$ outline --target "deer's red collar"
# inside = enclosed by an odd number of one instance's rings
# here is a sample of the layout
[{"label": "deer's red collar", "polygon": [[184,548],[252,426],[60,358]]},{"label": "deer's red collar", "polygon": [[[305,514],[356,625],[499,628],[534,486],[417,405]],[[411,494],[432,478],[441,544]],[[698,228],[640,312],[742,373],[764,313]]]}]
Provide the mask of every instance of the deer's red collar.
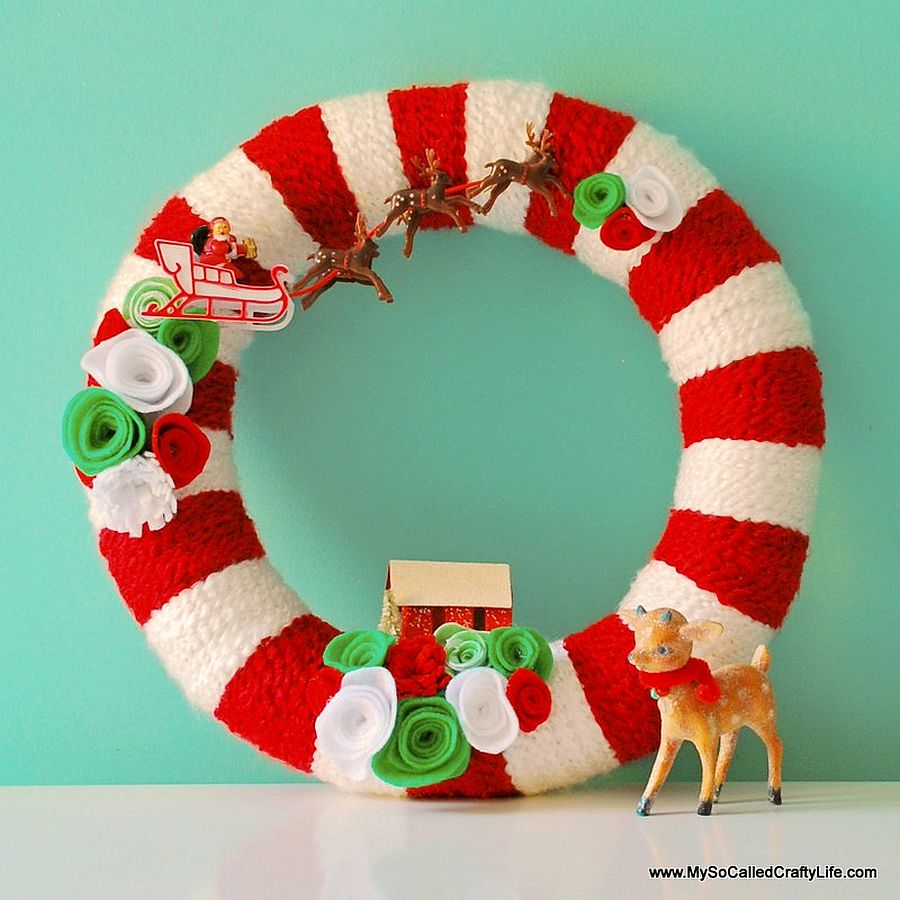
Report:
[{"label": "deer's red collar", "polygon": [[696,698],[701,702],[711,704],[717,702],[721,694],[721,690],[710,670],[709,666],[704,660],[697,658],[691,658],[685,665],[677,669],[665,672],[652,673],[639,670],[639,678],[642,686],[653,689],[659,697],[667,695],[672,687],[693,682],[697,682],[694,692]]}]

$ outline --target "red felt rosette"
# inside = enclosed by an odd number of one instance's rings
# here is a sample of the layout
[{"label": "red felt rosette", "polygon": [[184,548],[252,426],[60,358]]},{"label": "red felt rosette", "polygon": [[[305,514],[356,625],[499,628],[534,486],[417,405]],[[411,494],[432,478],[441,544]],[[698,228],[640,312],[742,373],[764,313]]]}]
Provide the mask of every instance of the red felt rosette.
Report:
[{"label": "red felt rosette", "polygon": [[396,683],[398,698],[402,699],[417,696],[432,696],[444,689],[449,682],[450,677],[445,670],[446,655],[444,648],[430,635],[399,640],[389,649],[386,664]]},{"label": "red felt rosette", "polygon": [[527,733],[532,732],[548,718],[552,705],[552,695],[547,685],[533,670],[521,668],[513,672],[507,683],[506,694],[518,718],[520,731]]},{"label": "red felt rosette", "polygon": [[93,341],[94,346],[125,331],[130,327],[118,309],[113,308],[107,311],[103,317],[94,336]]},{"label": "red felt rosette", "polygon": [[151,448],[161,466],[172,478],[176,489],[188,484],[202,472],[210,453],[210,441],[199,427],[186,416],[179,413],[168,413],[155,421],[151,434]]},{"label": "red felt rosette", "polygon": [[611,249],[621,251],[631,250],[653,237],[656,232],[641,223],[630,208],[623,206],[610,215],[601,227],[599,233],[600,240]]}]

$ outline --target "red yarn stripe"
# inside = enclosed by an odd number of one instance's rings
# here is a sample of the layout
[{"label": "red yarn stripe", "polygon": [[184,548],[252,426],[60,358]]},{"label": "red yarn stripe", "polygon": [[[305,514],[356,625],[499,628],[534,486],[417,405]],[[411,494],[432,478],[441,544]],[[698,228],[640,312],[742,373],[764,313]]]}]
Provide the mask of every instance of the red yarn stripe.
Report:
[{"label": "red yarn stripe", "polygon": [[158,239],[181,241],[188,241],[192,232],[206,222],[192,211],[187,202],[181,196],[174,196],[167,202],[142,233],[134,251],[137,255],[153,261],[157,259],[154,241]]},{"label": "red yarn stripe", "polygon": [[[634,117],[557,93],[552,98],[545,127],[554,134],[554,152],[560,168],[558,177],[571,192],[579,181],[592,174],[603,171],[635,124]],[[572,216],[572,201],[563,199],[558,193],[554,192],[558,215],[553,217],[544,198],[532,194],[525,222],[526,230],[551,246],[571,254],[573,240],[580,226]]]},{"label": "red yarn stripe", "polygon": [[408,796],[417,799],[446,798],[484,798],[517,796],[518,792],[506,770],[505,758],[501,755],[488,754],[472,749],[469,766],[464,774],[456,778],[426,787],[406,789]]},{"label": "red yarn stripe", "polygon": [[227,431],[232,437],[232,413],[235,397],[237,370],[221,361],[215,361],[206,376],[195,384],[192,404],[187,416],[196,424],[206,428]]},{"label": "red yarn stripe", "polygon": [[773,524],[736,520],[730,517],[713,516],[687,510],[672,510],[665,530],[652,557],[665,562],[693,581],[702,589],[714,593],[722,604],[736,609],[755,620],[775,628],[779,628],[799,587],[809,537],[793,530]]},{"label": "red yarn stripe", "polygon": [[126,534],[103,529],[99,537],[99,548],[126,604],[139,624],[143,625],[154,610],[162,607],[171,597],[229,566],[247,560],[262,557],[264,553],[251,520],[246,514],[239,494],[235,492],[209,491],[179,500],[177,515],[165,527],[157,531],[145,529],[141,538],[132,538]]},{"label": "red yarn stripe", "polygon": [[273,122],[241,147],[248,158],[271,176],[273,185],[304,230],[320,245],[331,247],[349,247],[353,244],[355,218],[358,210],[355,199],[345,181],[318,106],[313,106]]},{"label": "red yarn stripe", "polygon": [[[388,93],[388,103],[392,116],[397,144],[400,151],[404,172],[411,186],[419,188],[428,186],[429,180],[420,173],[413,161],[416,157],[424,164],[426,149],[435,149],[441,168],[450,176],[452,184],[463,184],[467,181],[465,108],[467,84],[461,83],[450,86],[436,87],[414,87]],[[455,227],[450,216],[434,213],[421,217],[421,227],[433,229]],[[469,210],[458,208],[460,219],[467,225],[473,223]]]},{"label": "red yarn stripe", "polygon": [[685,446],[707,438],[725,438],[773,442],[791,445],[806,444],[822,447],[824,440],[825,420],[821,394],[822,382],[814,353],[808,349],[793,348],[789,350],[757,354],[710,371],[683,384],[680,389],[682,434]]},{"label": "red yarn stripe", "polygon": [[714,190],[688,211],[678,228],[663,235],[643,257],[639,265],[630,271],[629,292],[640,313],[657,332],[680,310],[742,270],[760,263],[780,260],[777,251],[769,245],[738,204],[721,190]]},{"label": "red yarn stripe", "polygon": [[322,655],[326,644],[339,633],[335,628],[313,615],[304,615],[295,619],[276,636],[264,639],[228,683],[214,715],[234,733],[253,744],[262,751],[304,772],[311,768],[315,746],[314,722],[320,710],[310,705],[307,695],[308,682],[322,669]]},{"label": "red yarn stripe", "polygon": [[614,613],[564,640],[564,646],[572,663],[594,717],[618,760],[622,763],[638,758],[656,749],[659,739],[659,717],[656,705],[649,697],[648,691],[640,685],[637,671],[627,660],[627,655],[634,647],[634,634]]}]

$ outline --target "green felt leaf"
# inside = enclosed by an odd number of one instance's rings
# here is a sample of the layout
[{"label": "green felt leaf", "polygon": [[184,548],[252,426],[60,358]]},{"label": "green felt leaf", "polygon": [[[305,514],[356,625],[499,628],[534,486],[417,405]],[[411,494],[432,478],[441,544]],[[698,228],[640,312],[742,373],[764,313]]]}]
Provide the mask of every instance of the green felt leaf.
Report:
[{"label": "green felt leaf", "polygon": [[545,682],[553,669],[552,652],[545,638],[535,629],[519,626],[492,629],[488,634],[488,654],[491,666],[508,678],[516,669],[525,668],[535,671]]},{"label": "green felt leaf", "polygon": [[376,630],[356,630],[339,634],[328,643],[323,654],[323,663],[344,673],[359,668],[384,665],[388,649],[396,642],[395,636]]},{"label": "green felt leaf", "polygon": [[395,727],[388,742],[372,759],[372,770],[382,781],[400,787],[423,787],[457,777],[467,770],[471,754],[471,748],[464,736],[454,709],[443,697],[414,697],[399,702]]},{"label": "green felt leaf", "polygon": [[177,353],[186,365],[192,381],[196,383],[208,373],[214,362],[218,351],[220,330],[216,323],[208,321],[193,321],[185,319],[167,319],[162,322],[156,333],[157,341]]},{"label": "green felt leaf", "polygon": [[140,416],[114,393],[101,388],[93,387],[80,391],[69,400],[63,415],[62,440],[65,451],[76,467],[87,475],[93,476],[138,454],[146,442],[146,428]]},{"label": "green felt leaf", "polygon": [[613,212],[623,205],[626,192],[623,180],[616,174],[601,172],[587,177],[576,185],[574,192],[573,216],[583,226],[593,229],[600,227]]}]

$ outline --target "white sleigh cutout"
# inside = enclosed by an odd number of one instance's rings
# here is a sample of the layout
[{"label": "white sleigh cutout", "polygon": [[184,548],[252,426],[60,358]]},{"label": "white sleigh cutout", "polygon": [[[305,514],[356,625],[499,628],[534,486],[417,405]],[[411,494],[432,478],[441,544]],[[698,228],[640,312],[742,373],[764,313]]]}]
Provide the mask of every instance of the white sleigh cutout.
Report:
[{"label": "white sleigh cutout", "polygon": [[286,266],[279,264],[271,269],[273,284],[258,286],[238,284],[231,269],[201,264],[194,259],[192,246],[188,243],[156,239],[155,244],[159,264],[174,281],[179,292],[164,305],[149,304],[143,313],[149,318],[182,318],[211,321],[259,330],[278,330],[284,328],[293,318],[294,305],[281,278],[288,271]]}]

